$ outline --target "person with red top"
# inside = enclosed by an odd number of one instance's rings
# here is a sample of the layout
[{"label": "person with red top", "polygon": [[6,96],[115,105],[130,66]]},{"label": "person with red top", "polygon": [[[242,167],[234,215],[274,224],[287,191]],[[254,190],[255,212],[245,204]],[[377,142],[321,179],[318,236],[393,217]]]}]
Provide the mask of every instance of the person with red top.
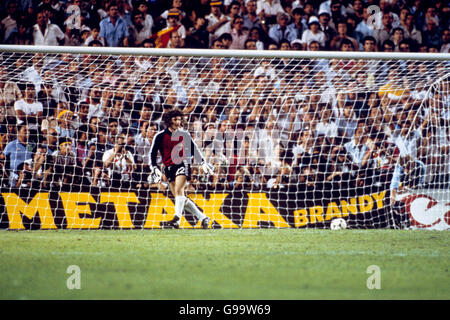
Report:
[{"label": "person with red top", "polygon": [[200,211],[191,200],[185,196],[185,192],[191,173],[191,161],[194,156],[196,163],[201,163],[201,167],[205,173],[210,175],[214,173],[213,166],[207,163],[202,153],[193,140],[189,132],[182,129],[182,125],[183,113],[177,109],[173,109],[163,114],[163,121],[166,128],[156,134],[152,142],[150,153],[151,175],[155,183],[159,183],[162,177],[162,173],[157,164],[158,151],[160,153],[164,167],[164,174],[169,182],[169,187],[175,199],[175,216],[172,221],[167,222],[169,227],[178,228],[184,208],[191,213],[201,221],[201,225],[203,229],[209,228],[210,218]]}]

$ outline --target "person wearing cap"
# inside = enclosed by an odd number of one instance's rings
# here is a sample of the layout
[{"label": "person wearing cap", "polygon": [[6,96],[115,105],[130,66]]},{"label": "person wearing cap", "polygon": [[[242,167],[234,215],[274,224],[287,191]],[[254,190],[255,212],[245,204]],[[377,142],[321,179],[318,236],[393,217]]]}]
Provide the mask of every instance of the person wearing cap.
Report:
[{"label": "person wearing cap", "polygon": [[75,181],[76,169],[76,155],[72,149],[72,139],[67,137],[60,137],[58,143],[58,150],[53,153],[53,163],[54,169],[52,182],[61,187],[67,185],[71,185]]},{"label": "person wearing cap", "polygon": [[303,47],[302,43],[300,39],[296,39],[292,41],[291,40],[290,46],[291,44],[291,49],[294,50],[298,51],[303,49]]},{"label": "person wearing cap", "polygon": [[335,27],[332,21],[331,20],[331,16],[329,12],[325,10],[321,10],[323,11],[319,11],[318,17],[320,25],[320,29],[325,33],[326,39],[325,41],[326,45],[327,50],[331,40],[335,37],[336,33]]},{"label": "person wearing cap", "polygon": [[186,16],[186,11],[185,13],[182,9],[183,5],[183,1],[181,0],[172,0],[172,6],[170,9],[166,10],[158,17],[155,20],[156,23],[162,19],[167,20],[167,26],[169,25],[168,18],[171,12],[178,12],[180,16],[180,20],[184,19]]},{"label": "person wearing cap", "polygon": [[308,23],[309,29],[305,30],[302,35],[302,41],[304,50],[308,49],[309,45],[312,41],[316,41],[319,42],[322,48],[325,46],[325,33],[321,30],[320,29],[320,24],[318,18],[315,16],[311,16],[309,19]]},{"label": "person wearing cap", "polygon": [[210,3],[211,13],[205,17],[207,21],[207,26],[206,30],[209,32],[210,36],[209,40],[211,45],[215,39],[219,38],[224,32],[229,32],[229,28],[227,28],[227,24],[230,20],[230,18],[222,12],[222,1],[216,1],[212,0]]},{"label": "person wearing cap", "polygon": [[75,135],[75,131],[72,125],[73,116],[73,112],[69,110],[62,110],[62,111],[58,113],[57,118],[58,123],[57,128],[56,127],[59,136],[62,137],[68,137],[73,138]]}]

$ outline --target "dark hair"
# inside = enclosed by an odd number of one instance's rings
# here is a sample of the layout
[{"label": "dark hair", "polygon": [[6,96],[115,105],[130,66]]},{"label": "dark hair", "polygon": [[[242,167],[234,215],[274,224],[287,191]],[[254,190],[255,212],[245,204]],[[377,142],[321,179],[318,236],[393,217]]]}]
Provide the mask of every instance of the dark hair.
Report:
[{"label": "dark hair", "polygon": [[231,41],[232,41],[232,37],[230,33],[224,33],[217,39],[220,41],[226,40]]},{"label": "dark hair", "polygon": [[297,7],[292,10],[292,15],[293,15],[297,14],[304,15],[304,12],[302,8],[301,7]]},{"label": "dark hair", "polygon": [[376,44],[377,43],[376,39],[372,36],[365,36],[363,39],[362,43],[364,44],[366,41],[372,41]]},{"label": "dark hair", "polygon": [[172,119],[179,116],[182,117],[184,115],[181,110],[177,109],[172,109],[167,112],[163,114],[162,120],[166,127],[169,127],[172,123]]}]

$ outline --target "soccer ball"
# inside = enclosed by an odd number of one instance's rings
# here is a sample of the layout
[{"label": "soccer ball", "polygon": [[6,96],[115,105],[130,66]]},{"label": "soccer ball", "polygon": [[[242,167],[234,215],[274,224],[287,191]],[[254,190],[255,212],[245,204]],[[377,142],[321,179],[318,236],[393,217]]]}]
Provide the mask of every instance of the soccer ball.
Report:
[{"label": "soccer ball", "polygon": [[342,218],[336,218],[331,221],[330,228],[332,230],[337,230],[346,229],[347,227],[347,222]]}]

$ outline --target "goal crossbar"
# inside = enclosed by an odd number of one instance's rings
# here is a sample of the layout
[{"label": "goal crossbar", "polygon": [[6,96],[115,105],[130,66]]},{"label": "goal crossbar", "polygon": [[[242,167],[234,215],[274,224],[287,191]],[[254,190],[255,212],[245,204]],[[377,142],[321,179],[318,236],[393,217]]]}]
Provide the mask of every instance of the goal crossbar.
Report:
[{"label": "goal crossbar", "polygon": [[316,51],[286,51],[264,50],[229,50],[219,49],[215,50],[207,49],[181,49],[159,48],[149,48],[95,47],[55,46],[13,45],[0,45],[0,52],[44,53],[57,54],[87,54],[110,55],[135,55],[158,56],[223,57],[231,57],[242,58],[246,57],[257,58],[292,58],[315,59],[364,59],[387,60],[422,60],[445,61],[450,61],[450,54],[446,53],[424,53],[402,52],[364,52]]}]

